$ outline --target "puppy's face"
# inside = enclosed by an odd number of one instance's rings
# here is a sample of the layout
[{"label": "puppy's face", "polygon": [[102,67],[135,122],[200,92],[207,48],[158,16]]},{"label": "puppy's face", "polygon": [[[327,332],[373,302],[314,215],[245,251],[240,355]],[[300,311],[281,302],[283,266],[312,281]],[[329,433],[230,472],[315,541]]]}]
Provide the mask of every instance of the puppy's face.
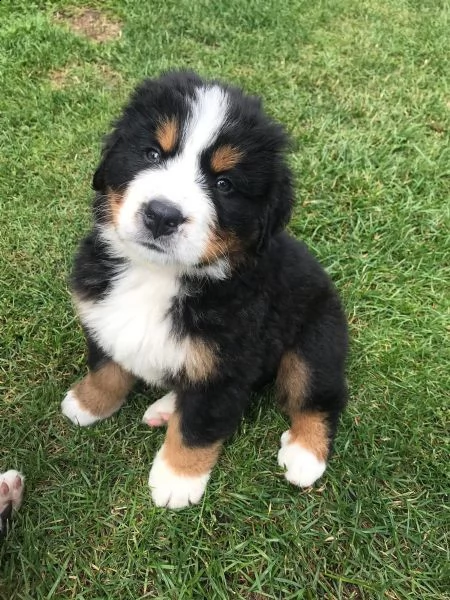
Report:
[{"label": "puppy's face", "polygon": [[105,236],[119,255],[134,259],[175,265],[185,272],[208,271],[222,277],[228,271],[231,264],[262,247],[274,232],[284,226],[289,217],[292,199],[289,172],[283,160],[285,137],[282,129],[265,116],[257,99],[244,95],[241,91],[213,82],[205,82],[191,73],[167,74],[158,80],[148,80],[136,91],[106,143],[101,163],[94,176],[94,187],[97,191],[94,214]]}]

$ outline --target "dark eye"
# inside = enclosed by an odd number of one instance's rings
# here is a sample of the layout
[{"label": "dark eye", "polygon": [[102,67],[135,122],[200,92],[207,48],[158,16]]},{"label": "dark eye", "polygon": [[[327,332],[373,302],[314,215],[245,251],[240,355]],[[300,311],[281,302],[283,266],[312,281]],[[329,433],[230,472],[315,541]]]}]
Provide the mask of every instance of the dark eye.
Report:
[{"label": "dark eye", "polygon": [[215,183],[215,187],[221,192],[225,193],[230,192],[233,188],[233,186],[231,182],[228,178],[221,177],[217,179]]},{"label": "dark eye", "polygon": [[156,148],[152,147],[146,150],[146,157],[148,161],[152,164],[158,164],[161,160],[161,153]]}]

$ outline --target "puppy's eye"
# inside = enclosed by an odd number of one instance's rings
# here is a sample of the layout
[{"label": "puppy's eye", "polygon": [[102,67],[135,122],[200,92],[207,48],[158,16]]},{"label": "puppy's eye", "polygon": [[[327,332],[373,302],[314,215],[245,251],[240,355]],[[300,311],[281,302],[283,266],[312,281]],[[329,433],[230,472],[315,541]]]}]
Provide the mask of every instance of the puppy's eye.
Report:
[{"label": "puppy's eye", "polygon": [[233,188],[233,186],[231,182],[228,178],[221,177],[217,179],[215,183],[215,187],[221,192],[225,193],[230,192]]},{"label": "puppy's eye", "polygon": [[156,148],[152,147],[151,147],[146,150],[146,157],[148,161],[152,164],[159,164],[161,160],[161,153]]}]

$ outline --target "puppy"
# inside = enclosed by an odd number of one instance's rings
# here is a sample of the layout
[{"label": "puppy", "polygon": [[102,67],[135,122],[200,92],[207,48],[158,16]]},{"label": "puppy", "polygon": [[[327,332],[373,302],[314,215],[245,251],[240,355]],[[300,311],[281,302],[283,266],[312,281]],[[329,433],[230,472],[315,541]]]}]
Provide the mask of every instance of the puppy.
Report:
[{"label": "puppy", "polygon": [[274,380],[282,409],[290,416],[291,428],[282,435],[278,461],[290,483],[303,487],[311,486],[324,472],[346,396],[344,369],[347,347],[347,324],[337,295],[327,275],[305,246],[284,232],[294,206],[291,174],[285,159],[287,140],[283,129],[265,114],[258,99],[217,81],[206,81],[191,72],[175,72],[141,83],[104,144],[101,160],[94,176],[93,228],[79,246],[71,279],[73,299],[87,339],[89,374],[69,391],[62,403],[62,412],[77,425],[86,426],[111,416],[122,406],[136,378],[169,391],[147,409],[143,419],[153,427],[168,421],[166,440],[156,455],[148,479],[155,505],[180,508],[200,501],[224,441],[236,431],[253,391]]}]

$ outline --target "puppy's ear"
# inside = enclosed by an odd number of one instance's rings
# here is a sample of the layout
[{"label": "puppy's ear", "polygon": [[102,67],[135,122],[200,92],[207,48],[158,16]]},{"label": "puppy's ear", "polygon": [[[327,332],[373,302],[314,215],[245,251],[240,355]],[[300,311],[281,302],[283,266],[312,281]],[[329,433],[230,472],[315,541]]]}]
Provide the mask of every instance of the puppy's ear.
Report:
[{"label": "puppy's ear", "polygon": [[100,192],[104,191],[106,186],[105,179],[105,161],[106,160],[102,159],[93,176],[92,182],[92,186],[93,190]]},{"label": "puppy's ear", "polygon": [[103,148],[101,154],[101,159],[99,164],[93,176],[92,183],[92,187],[95,191],[100,192],[104,192],[106,188],[106,167],[109,156],[119,141],[119,137],[116,130],[109,135],[105,138]]},{"label": "puppy's ear", "polygon": [[279,169],[278,176],[274,181],[271,188],[269,202],[266,208],[266,211],[261,224],[261,231],[257,249],[258,253],[262,253],[268,245],[272,237],[284,229],[289,222],[292,212],[294,201],[292,178],[291,172],[288,166],[283,163]]}]

